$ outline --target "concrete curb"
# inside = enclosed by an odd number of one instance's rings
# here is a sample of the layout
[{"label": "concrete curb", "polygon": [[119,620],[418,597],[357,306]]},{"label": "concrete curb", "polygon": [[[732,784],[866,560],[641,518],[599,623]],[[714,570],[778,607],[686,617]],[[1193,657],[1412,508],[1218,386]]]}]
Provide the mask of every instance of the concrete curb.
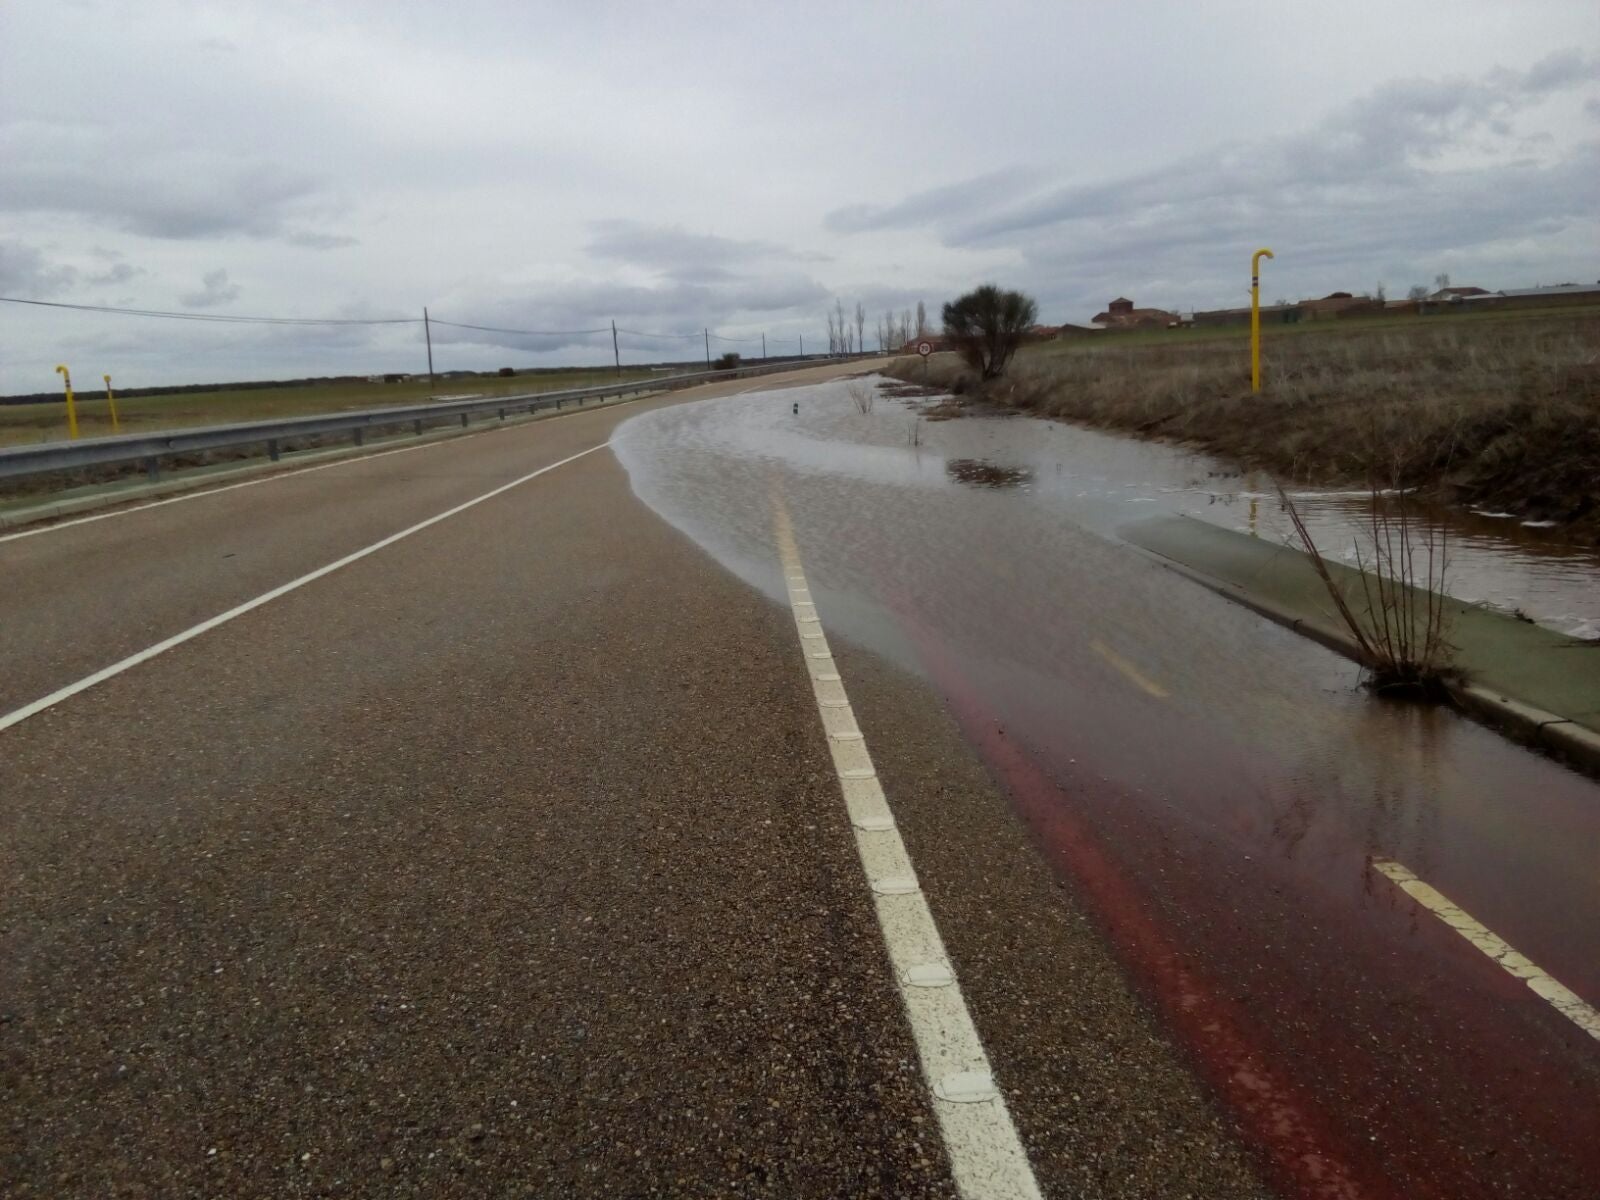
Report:
[{"label": "concrete curb", "polygon": [[397,449],[427,445],[490,432],[499,429],[631,403],[662,394],[654,391],[561,410],[548,409],[464,428],[452,426],[410,436],[402,436],[371,443],[304,451],[278,462],[241,460],[237,465],[195,476],[177,476],[160,482],[138,485],[115,491],[58,500],[8,512],[0,511],[0,531],[10,531],[49,521],[58,520],[141,501],[154,500],[241,482],[254,477],[294,471],[319,464],[370,457]]},{"label": "concrete curb", "polygon": [[[1451,697],[1462,712],[1522,743],[1547,751],[1587,774],[1600,778],[1600,734],[1562,716],[1509,697],[1490,686],[1468,682],[1448,686]],[[1363,661],[1356,641],[1337,628],[1312,621],[1273,602],[1254,596],[1235,584],[1211,577],[1196,569],[1135,545],[1133,549],[1201,586],[1358,663]]]}]

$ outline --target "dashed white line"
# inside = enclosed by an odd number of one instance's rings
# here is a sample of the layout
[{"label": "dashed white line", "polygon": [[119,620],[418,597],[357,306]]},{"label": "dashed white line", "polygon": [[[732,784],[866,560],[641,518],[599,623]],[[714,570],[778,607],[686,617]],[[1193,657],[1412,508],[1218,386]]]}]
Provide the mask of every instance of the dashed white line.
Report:
[{"label": "dashed white line", "polygon": [[967,1200],[1037,1200],[1039,1187],[1001,1093],[879,781],[831,653],[814,612],[789,518],[780,496],[773,491],[775,532],[797,630],[805,655],[817,705],[899,991],[906,1011],[959,1193]]},{"label": "dashed white line", "polygon": [[130,669],[276,599],[533,479],[604,448],[608,443],[602,443],[533,471],[386,537],[277,587],[108,666],[31,703],[0,717],[0,733]]},{"label": "dashed white line", "polygon": [[1373,867],[1511,975],[1521,980],[1537,995],[1595,1039],[1600,1040],[1600,1012],[1430,885],[1420,879],[1404,865],[1391,860],[1373,859]]}]

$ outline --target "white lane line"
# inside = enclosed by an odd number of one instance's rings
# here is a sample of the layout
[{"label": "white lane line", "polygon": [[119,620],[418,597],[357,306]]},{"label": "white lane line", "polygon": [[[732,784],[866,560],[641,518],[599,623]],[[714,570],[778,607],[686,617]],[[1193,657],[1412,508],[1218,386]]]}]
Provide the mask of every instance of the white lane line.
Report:
[{"label": "white lane line", "polygon": [[851,709],[841,678],[814,615],[800,611],[811,608],[808,589],[786,508],[774,489],[775,532],[796,623],[821,719],[881,928],[960,1195],[968,1200],[1037,1200],[1041,1193],[968,1009]]},{"label": "white lane line", "polygon": [[606,447],[607,443],[602,443],[533,471],[371,544],[288,582],[125,658],[25,706],[0,717],[0,732],[184,643],[295,590],[542,475]]},{"label": "white lane line", "polygon": [[[468,433],[431,439],[410,445],[341,458],[334,461],[268,473],[260,477],[216,487],[197,486],[194,490],[162,499],[60,520],[0,535],[0,543],[63,530],[71,527],[135,513],[172,504],[211,496],[314,472],[368,462],[388,456],[457,443],[487,434],[536,423],[531,421],[519,420],[493,424]],[[601,404],[589,412],[631,404],[650,397],[636,396]],[[573,409],[573,414],[585,410]]]},{"label": "white lane line", "polygon": [[1600,1012],[1455,904],[1400,863],[1391,860],[1373,859],[1372,866],[1510,974],[1521,980],[1537,995],[1591,1036],[1600,1041]]}]

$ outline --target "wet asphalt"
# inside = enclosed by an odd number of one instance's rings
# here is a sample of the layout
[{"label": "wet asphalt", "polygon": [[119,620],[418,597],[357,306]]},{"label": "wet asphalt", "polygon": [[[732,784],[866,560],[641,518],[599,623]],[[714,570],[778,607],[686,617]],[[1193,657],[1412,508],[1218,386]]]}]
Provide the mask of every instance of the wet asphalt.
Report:
[{"label": "wet asphalt", "polygon": [[[611,453],[602,450],[419,533],[0,734],[0,1193],[48,1196],[948,1196],[953,1192],[787,613],[718,566],[637,502]],[[1050,1196],[1250,1196],[1264,1194],[1221,1118],[1130,991],[1100,937],[1063,892],[932,691],[864,651],[842,651],[842,669],[1019,1128]],[[0,546],[8,596],[7,675],[19,644],[33,689],[104,662],[415,520],[595,443],[629,413],[588,413]],[[132,618],[99,599],[132,576],[145,581],[147,607]],[[227,568],[241,529],[258,534],[248,577]],[[50,628],[50,613],[73,615],[71,639]]]}]

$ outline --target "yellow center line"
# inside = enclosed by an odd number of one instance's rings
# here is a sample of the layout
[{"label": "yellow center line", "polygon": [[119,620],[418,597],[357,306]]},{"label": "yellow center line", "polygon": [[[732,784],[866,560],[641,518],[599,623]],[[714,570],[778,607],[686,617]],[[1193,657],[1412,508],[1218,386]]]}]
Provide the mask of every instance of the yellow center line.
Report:
[{"label": "yellow center line", "polygon": [[1167,689],[1145,675],[1134,665],[1097,639],[1091,642],[1092,649],[1144,692],[1158,699],[1167,699],[1170,695]]}]

